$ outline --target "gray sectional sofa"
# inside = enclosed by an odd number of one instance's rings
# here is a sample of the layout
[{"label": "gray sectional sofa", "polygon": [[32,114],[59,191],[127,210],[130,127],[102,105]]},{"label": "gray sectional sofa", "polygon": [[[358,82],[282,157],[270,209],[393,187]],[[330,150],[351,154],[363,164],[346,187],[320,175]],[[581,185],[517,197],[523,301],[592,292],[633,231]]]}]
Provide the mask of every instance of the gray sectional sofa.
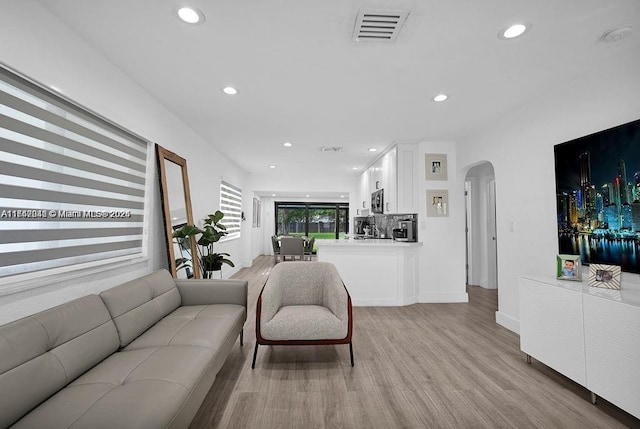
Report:
[{"label": "gray sectional sofa", "polygon": [[174,280],[165,269],[94,295],[89,295],[0,327],[0,428],[185,428],[189,425],[239,336],[241,341],[247,306],[247,282],[238,280]]}]

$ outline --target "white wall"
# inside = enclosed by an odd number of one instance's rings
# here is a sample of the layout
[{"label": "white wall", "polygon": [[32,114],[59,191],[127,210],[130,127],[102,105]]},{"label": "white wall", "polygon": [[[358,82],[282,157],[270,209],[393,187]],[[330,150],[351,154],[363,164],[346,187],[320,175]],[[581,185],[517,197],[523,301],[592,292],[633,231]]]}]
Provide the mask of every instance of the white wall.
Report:
[{"label": "white wall", "polygon": [[[473,165],[481,161],[490,161],[495,168],[497,211],[499,308],[496,321],[517,333],[519,329],[518,278],[524,274],[550,275],[555,272],[555,258],[557,253],[554,152],[552,146],[564,142],[640,118],[640,80],[638,76],[638,56],[623,55],[611,62],[603,63],[600,69],[587,71],[572,81],[564,83],[506,115],[497,122],[487,125],[486,129],[458,142],[457,162],[463,175]],[[626,274],[622,281],[638,283],[638,275]],[[509,222],[515,222],[516,232],[509,231]],[[461,193],[464,185],[459,183]]]},{"label": "white wall", "polygon": [[[467,302],[465,263],[466,265],[464,221],[465,223],[464,176],[460,174],[456,157],[456,144],[449,142],[423,142],[419,144],[418,165],[416,173],[418,187],[418,238],[423,244],[420,251],[419,293],[418,302]],[[426,217],[427,200],[426,195],[428,189],[448,189],[449,205],[449,217]],[[425,157],[426,153],[447,154],[448,172],[446,181],[425,181]]]},{"label": "white wall", "polygon": [[[111,63],[74,34],[69,29],[37,2],[31,0],[3,1],[0,16],[0,58],[5,65],[45,85],[57,88],[63,95],[151,141],[157,143],[187,159],[194,219],[198,223],[208,214],[219,208],[219,182],[221,178],[244,189],[246,175],[228,159],[218,152]],[[150,255],[147,261],[103,271],[92,271],[83,277],[62,281],[52,278],[51,284],[31,291],[0,297],[0,324],[31,314],[80,296],[97,292],[167,265],[164,234],[161,219],[161,208],[154,161],[151,167],[150,221],[146,238]],[[229,253],[238,267],[248,260],[247,249],[241,239],[219,244],[218,251]],[[225,277],[236,271],[225,266]]]}]

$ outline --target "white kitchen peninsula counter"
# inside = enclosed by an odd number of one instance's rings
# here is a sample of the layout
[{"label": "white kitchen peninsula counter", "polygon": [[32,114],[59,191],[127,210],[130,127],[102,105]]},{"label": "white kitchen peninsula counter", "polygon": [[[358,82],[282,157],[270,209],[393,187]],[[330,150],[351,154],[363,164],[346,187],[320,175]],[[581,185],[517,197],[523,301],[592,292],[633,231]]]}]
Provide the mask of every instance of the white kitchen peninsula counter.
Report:
[{"label": "white kitchen peninsula counter", "polygon": [[348,239],[341,240],[317,240],[317,260],[323,262],[331,262],[336,266],[351,296],[353,306],[399,306],[417,303],[419,263],[419,250],[423,243],[418,242],[398,242],[388,239],[368,239],[364,240]]}]

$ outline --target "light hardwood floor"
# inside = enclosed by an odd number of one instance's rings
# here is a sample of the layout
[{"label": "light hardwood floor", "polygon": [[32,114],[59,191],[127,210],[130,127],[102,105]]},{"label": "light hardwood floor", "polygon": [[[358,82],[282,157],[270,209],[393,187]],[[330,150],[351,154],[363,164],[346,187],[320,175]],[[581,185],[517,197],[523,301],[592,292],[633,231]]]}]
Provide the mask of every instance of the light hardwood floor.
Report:
[{"label": "light hardwood floor", "polygon": [[529,365],[519,347],[519,336],[495,323],[497,292],[472,286],[468,287],[470,302],[466,304],[419,304],[403,307],[354,307],[354,343],[355,368],[350,367],[348,346],[260,347],[255,370],[250,369],[255,339],[255,306],[258,294],[273,265],[273,257],[261,256],[254,261],[253,267],[241,270],[234,277],[249,280],[249,306],[243,345],[236,344],[194,420],[190,428],[305,428],[582,428],[607,428],[640,427],[639,420],[600,399],[596,406],[591,404],[587,390],[536,361]]}]

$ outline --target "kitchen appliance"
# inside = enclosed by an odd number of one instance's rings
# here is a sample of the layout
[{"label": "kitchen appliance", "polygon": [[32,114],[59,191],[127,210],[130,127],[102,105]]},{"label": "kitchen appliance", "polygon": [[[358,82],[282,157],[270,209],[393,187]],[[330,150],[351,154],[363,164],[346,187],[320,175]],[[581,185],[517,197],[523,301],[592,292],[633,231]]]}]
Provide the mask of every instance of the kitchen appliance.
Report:
[{"label": "kitchen appliance", "polygon": [[367,218],[368,217],[355,217],[354,220],[354,233],[357,235],[364,235],[365,233],[365,228],[369,228],[369,224]]},{"label": "kitchen appliance", "polygon": [[398,223],[398,227],[393,229],[392,234],[395,241],[413,242],[417,241],[416,230],[416,223],[415,219],[409,219],[405,220],[400,220]]},{"label": "kitchen appliance", "polygon": [[380,189],[372,193],[371,202],[371,210],[373,213],[377,213],[382,214],[384,210],[384,189]]}]

